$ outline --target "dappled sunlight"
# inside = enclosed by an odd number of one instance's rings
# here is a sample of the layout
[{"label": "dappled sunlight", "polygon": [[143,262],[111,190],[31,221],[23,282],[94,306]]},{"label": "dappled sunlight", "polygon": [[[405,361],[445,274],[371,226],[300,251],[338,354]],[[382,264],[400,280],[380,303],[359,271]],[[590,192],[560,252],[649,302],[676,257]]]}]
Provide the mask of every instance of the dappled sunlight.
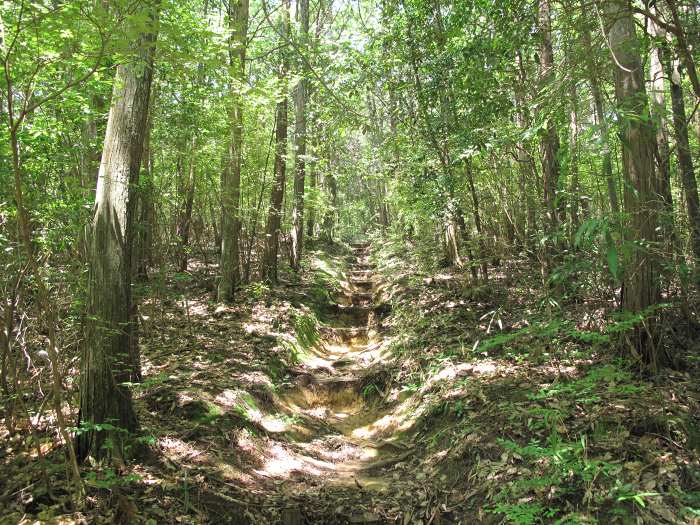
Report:
[{"label": "dappled sunlight", "polygon": [[208,319],[211,314],[210,307],[208,303],[204,301],[190,301],[184,302],[183,300],[183,308],[185,308],[188,313],[190,317],[194,317]]},{"label": "dappled sunlight", "polygon": [[192,444],[175,437],[163,437],[157,440],[158,445],[170,459],[180,461],[184,460],[189,461],[195,460],[200,461],[204,461],[206,458],[206,453],[198,449]]},{"label": "dappled sunlight", "polygon": [[292,453],[288,449],[281,445],[275,444],[264,452],[266,457],[263,468],[254,470],[256,473],[268,476],[279,477],[287,477],[294,472],[302,472],[309,475],[320,476],[328,471],[332,471],[335,467],[333,463],[317,460],[313,458]]}]

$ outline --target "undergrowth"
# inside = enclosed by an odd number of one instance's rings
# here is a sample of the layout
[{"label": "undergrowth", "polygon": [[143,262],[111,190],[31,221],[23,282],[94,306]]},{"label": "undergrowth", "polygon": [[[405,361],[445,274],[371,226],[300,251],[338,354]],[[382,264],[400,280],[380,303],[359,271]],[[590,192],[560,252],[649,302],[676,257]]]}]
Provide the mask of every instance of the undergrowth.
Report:
[{"label": "undergrowth", "polygon": [[392,313],[387,323],[392,335],[391,349],[398,367],[396,389],[414,397],[422,444],[439,460],[433,475],[446,477],[467,496],[457,498],[460,510],[479,522],[503,522],[524,525],[547,523],[688,523],[700,514],[699,499],[700,475],[697,435],[700,394],[691,385],[689,372],[665,370],[655,378],[643,378],[633,360],[621,357],[615,346],[618,334],[640,320],[610,310],[583,306],[565,310],[556,307],[536,283],[527,283],[529,266],[504,268],[486,283],[471,283],[466,271],[440,269],[437,260],[422,256],[420,247],[407,246],[403,241],[390,241],[373,255],[384,279],[383,298],[392,303]]}]

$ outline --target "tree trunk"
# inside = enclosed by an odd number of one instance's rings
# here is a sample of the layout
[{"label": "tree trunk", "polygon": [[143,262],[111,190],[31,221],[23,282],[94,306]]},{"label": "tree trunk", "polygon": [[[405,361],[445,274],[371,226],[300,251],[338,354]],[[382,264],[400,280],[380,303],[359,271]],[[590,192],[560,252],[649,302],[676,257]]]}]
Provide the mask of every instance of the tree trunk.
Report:
[{"label": "tree trunk", "polygon": [[478,256],[481,262],[480,265],[481,270],[484,281],[488,281],[488,264],[486,258],[484,239],[478,196],[475,187],[471,160],[467,158],[467,167],[466,165],[467,179],[472,200],[474,221],[478,237],[478,243],[479,251]]},{"label": "tree trunk", "polygon": [[[554,255],[555,239],[557,232],[559,221],[556,199],[560,172],[559,153],[560,142],[554,120],[550,116],[547,120],[546,128],[541,138],[541,150],[543,173],[543,198],[547,218],[545,232],[548,238],[544,244],[545,250],[544,258],[546,267],[546,273],[549,273],[551,261]],[[540,44],[540,54],[539,75],[541,95],[552,96],[548,92],[552,83],[554,69],[549,0],[539,0],[538,25]]]},{"label": "tree trunk", "polygon": [[462,261],[459,252],[459,247],[457,235],[457,210],[453,203],[452,205],[448,206],[447,215],[444,226],[444,247],[447,264],[458,268],[462,267]]},{"label": "tree trunk", "polygon": [[[151,146],[151,135],[153,123],[153,114],[149,112],[144,140],[142,171],[139,183],[137,201],[138,218],[136,226],[134,253],[134,278],[139,281],[148,281],[148,267],[153,265],[153,237],[155,222],[154,194],[155,190],[153,183],[153,152]],[[154,88],[151,95],[149,106],[153,108],[156,97]]]},{"label": "tree trunk", "polygon": [[268,216],[266,224],[264,252],[262,261],[261,278],[266,281],[274,284],[278,282],[277,263],[283,199],[285,187],[288,125],[288,118],[287,77],[289,66],[285,46],[289,36],[289,0],[284,0],[280,20],[280,41],[282,45],[278,75],[281,89],[280,100],[277,105],[276,112],[274,181],[272,187]]},{"label": "tree trunk", "polygon": [[[522,201],[525,205],[525,225],[523,236],[526,249],[530,250],[537,228],[535,216],[535,207],[529,189],[529,185],[536,176],[533,159],[524,142],[520,140],[516,145],[516,160],[518,164],[519,176],[518,184]],[[523,133],[529,128],[530,122],[525,99],[524,87],[526,82],[526,73],[521,52],[516,51],[516,62],[518,77],[514,88],[516,108],[516,123]]]},{"label": "tree trunk", "polygon": [[190,161],[187,180],[184,186],[184,200],[178,223],[177,231],[179,239],[179,271],[184,273],[187,269],[190,231],[192,215],[194,197],[196,186],[196,172],[195,168],[196,164],[196,139],[193,135],[191,142]]},{"label": "tree trunk", "polygon": [[456,218],[458,227],[461,232],[466,248],[466,252],[473,284],[478,284],[478,276],[477,269],[472,250],[472,241],[461,209],[458,209]]},{"label": "tree trunk", "polygon": [[[654,119],[656,128],[657,158],[657,183],[660,195],[663,201],[663,209],[662,226],[664,230],[664,238],[670,248],[673,244],[673,207],[670,182],[670,151],[666,119],[666,113],[664,61],[664,49],[656,42],[651,49],[650,58],[651,114]],[[649,24],[652,35],[659,39],[665,39],[665,32],[649,19]]]},{"label": "tree trunk", "polygon": [[[139,356],[134,353],[131,289],[134,193],[138,180],[148,113],[157,27],[157,1],[144,4],[144,14],[148,21],[148,27],[136,40],[133,52],[139,59],[118,65],[97,185],[94,216],[91,226],[86,341],[81,366],[80,410],[79,419],[84,431],[78,435],[78,452],[80,457],[124,456],[125,431],[134,432],[138,425],[129,388],[123,383],[139,379]],[[94,425],[113,425],[100,430]]]},{"label": "tree trunk", "polygon": [[677,63],[668,68],[671,73],[670,89],[672,105],[674,130],[676,138],[677,154],[680,174],[685,196],[689,226],[691,251],[697,265],[700,260],[700,205],[696,180],[689,142],[685,105],[680,73]]},{"label": "tree trunk", "polygon": [[332,172],[333,167],[331,167],[331,171],[328,172],[325,178],[326,185],[330,199],[330,205],[324,216],[322,232],[322,236],[325,241],[330,243],[333,242],[333,234],[335,226],[335,217],[337,205],[337,186],[335,178]]},{"label": "tree trunk", "polygon": [[240,190],[243,136],[243,91],[246,81],[245,67],[249,8],[249,0],[230,0],[228,13],[231,32],[229,47],[229,61],[231,68],[231,107],[229,112],[230,128],[230,136],[227,156],[221,178],[222,210],[221,238],[220,273],[217,293],[218,302],[227,302],[232,300],[241,279],[239,245],[241,228],[240,209]]},{"label": "tree trunk", "polygon": [[[315,234],[316,208],[316,199],[314,198],[311,206],[309,206],[307,217],[307,237],[311,239]],[[317,187],[317,183],[318,177],[312,165],[309,171],[310,186],[314,193],[315,198],[315,191]]]},{"label": "tree trunk", "polygon": [[578,103],[578,93],[575,83],[571,88],[570,136],[569,141],[569,147],[570,151],[569,160],[570,190],[570,215],[571,219],[569,240],[569,244],[573,246],[575,236],[579,227],[580,222],[579,217],[580,190],[579,183],[579,168],[578,164],[579,160],[578,144],[579,128]]},{"label": "tree trunk", "polygon": [[[305,68],[302,68],[301,75],[296,88],[295,97],[295,146],[296,158],[294,184],[294,206],[292,214],[291,248],[291,268],[297,272],[300,268],[303,247],[303,228],[305,180],[306,172],[305,166],[306,144],[306,106],[307,98],[306,81],[304,77]],[[306,44],[308,40],[309,24],[309,0],[299,0],[298,8],[300,17],[302,49],[306,49]]]},{"label": "tree trunk", "polygon": [[648,114],[648,103],[640,54],[640,45],[636,34],[634,20],[628,4],[623,0],[606,0],[605,5],[606,31],[612,57],[623,155],[623,164],[626,181],[624,195],[625,210],[630,219],[626,229],[626,243],[632,249],[624,268],[622,304],[627,313],[644,315],[646,319],[635,324],[624,336],[632,354],[653,370],[657,369],[660,358],[656,344],[656,328],[653,318],[644,313],[659,301],[659,265],[654,251],[658,245],[658,217],[659,213],[658,192],[654,169],[655,134],[652,123],[644,116]]}]

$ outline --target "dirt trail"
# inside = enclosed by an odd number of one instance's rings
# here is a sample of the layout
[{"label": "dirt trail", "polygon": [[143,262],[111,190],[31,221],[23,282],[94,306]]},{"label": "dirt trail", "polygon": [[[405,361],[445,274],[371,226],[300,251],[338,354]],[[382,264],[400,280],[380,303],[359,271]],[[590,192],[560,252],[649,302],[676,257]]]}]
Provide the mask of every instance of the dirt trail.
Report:
[{"label": "dirt trail", "polygon": [[369,258],[369,244],[355,244],[353,248],[353,261],[350,265],[348,282],[343,291],[328,327],[324,328],[322,342],[316,355],[305,364],[305,373],[299,376],[296,385],[281,393],[281,399],[287,410],[296,414],[305,421],[301,426],[309,431],[299,440],[298,445],[311,456],[324,460],[324,476],[326,485],[349,485],[363,488],[385,488],[391,481],[382,476],[381,469],[402,460],[410,453],[400,445],[393,442],[383,423],[391,416],[391,407],[378,403],[368,403],[367,398],[378,397],[363,382],[369,367],[380,358],[382,345],[381,336],[377,331],[374,307],[376,281]]}]

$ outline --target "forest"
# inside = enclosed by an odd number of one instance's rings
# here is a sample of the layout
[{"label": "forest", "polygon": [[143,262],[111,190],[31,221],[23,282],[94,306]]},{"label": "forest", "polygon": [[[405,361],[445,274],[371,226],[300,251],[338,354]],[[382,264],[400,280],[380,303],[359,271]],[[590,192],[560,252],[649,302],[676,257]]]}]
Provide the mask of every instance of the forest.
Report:
[{"label": "forest", "polygon": [[465,524],[700,524],[700,204],[696,174],[700,160],[700,3],[682,0],[4,0],[0,2],[0,525],[68,524]]}]

